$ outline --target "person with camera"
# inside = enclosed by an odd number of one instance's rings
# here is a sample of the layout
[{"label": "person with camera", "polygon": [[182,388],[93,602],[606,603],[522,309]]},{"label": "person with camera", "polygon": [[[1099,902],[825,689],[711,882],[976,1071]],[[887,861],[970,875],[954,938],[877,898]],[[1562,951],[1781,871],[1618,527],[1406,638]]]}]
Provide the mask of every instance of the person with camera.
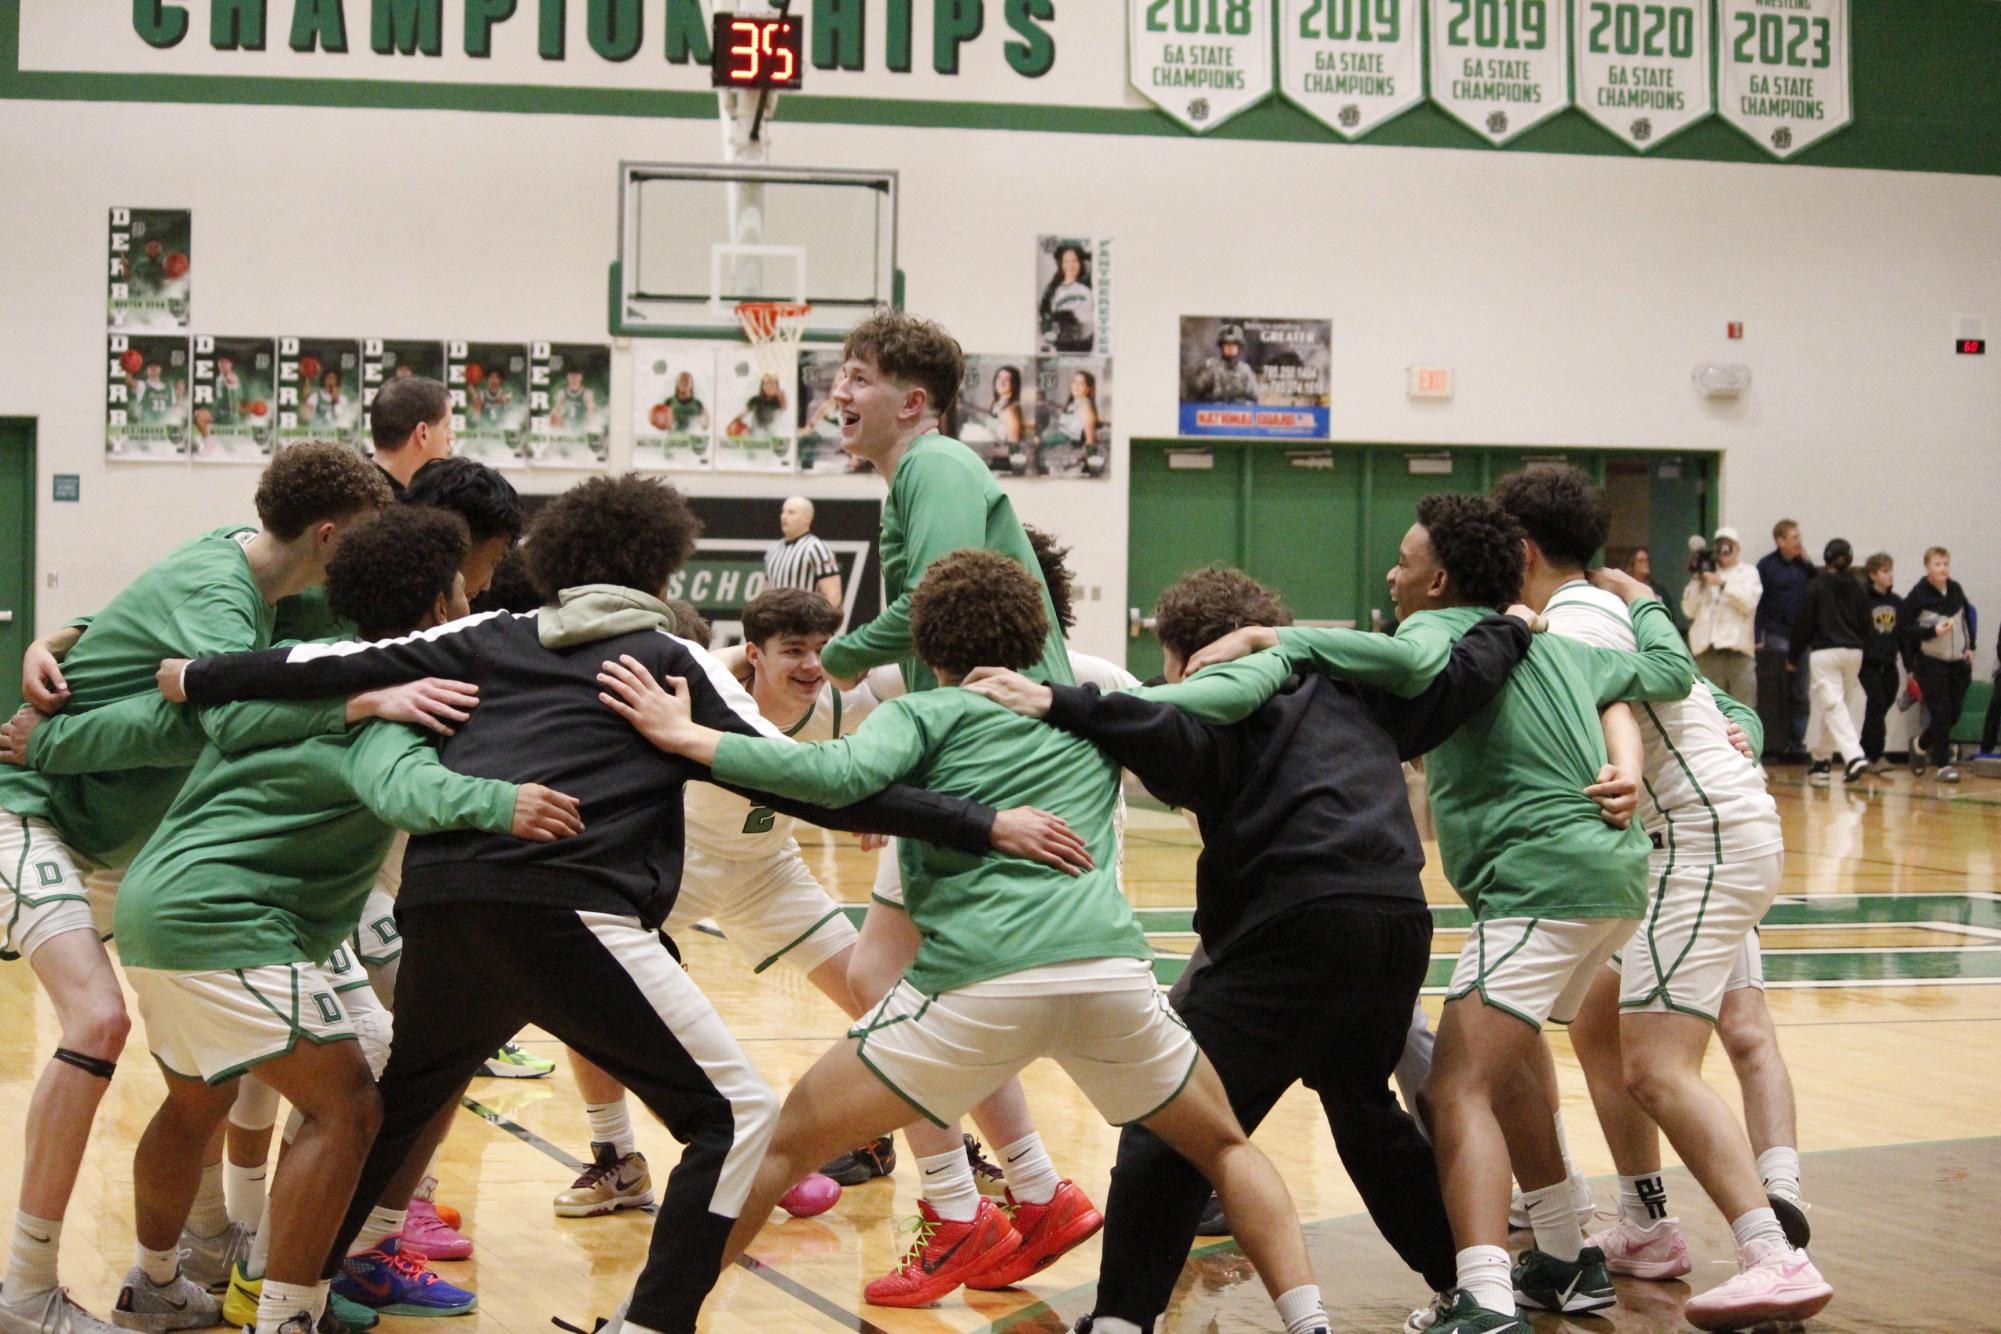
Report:
[{"label": "person with camera", "polygon": [[1910,755],[1913,772],[1922,776],[1928,765],[1937,767],[1939,782],[1958,783],[1952,734],[1957,726],[1970,681],[1978,617],[1960,585],[1951,578],[1951,554],[1945,547],[1933,546],[1924,553],[1925,577],[1916,583],[1905,597],[1901,626],[1905,662],[1916,680],[1930,723]]},{"label": "person with camera", "polygon": [[1756,637],[1754,619],[1758,613],[1763,587],[1758,570],[1741,562],[1741,544],[1736,529],[1726,526],[1717,529],[1713,547],[1693,549],[1689,566],[1690,576],[1680,602],[1689,622],[1688,641],[1700,671],[1734,699],[1751,708],[1757,708],[1758,684],[1755,660]]},{"label": "person with camera", "polygon": [[1765,727],[1765,750],[1768,757],[1797,761],[1801,755],[1807,708],[1807,680],[1794,661],[1791,636],[1809,584],[1816,575],[1816,567],[1803,556],[1804,539],[1798,522],[1786,517],[1772,527],[1775,548],[1756,564],[1762,590],[1754,623],[1756,633],[1757,707]]}]

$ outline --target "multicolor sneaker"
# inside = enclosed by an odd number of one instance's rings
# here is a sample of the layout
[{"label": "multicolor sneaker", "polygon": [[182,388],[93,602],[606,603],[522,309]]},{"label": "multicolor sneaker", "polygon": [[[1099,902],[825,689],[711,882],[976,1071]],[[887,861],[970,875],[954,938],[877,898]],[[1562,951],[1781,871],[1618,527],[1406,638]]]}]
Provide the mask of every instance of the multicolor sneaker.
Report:
[{"label": "multicolor sneaker", "polygon": [[404,1249],[432,1261],[462,1260],[471,1257],[475,1243],[444,1223],[432,1202],[414,1196],[409,1203],[401,1238]]},{"label": "multicolor sneaker", "polygon": [[973,1290],[993,1290],[1008,1287],[1023,1281],[1102,1229],[1105,1220],[1086,1195],[1068,1179],[1063,1179],[1048,1202],[1041,1204],[1018,1203],[1009,1191],[1004,1208],[1021,1240],[1019,1247],[995,1265],[966,1278],[965,1285]]},{"label": "multicolor sneaker", "polygon": [[1585,1244],[1603,1252],[1609,1273],[1651,1280],[1665,1280],[1688,1274],[1692,1267],[1684,1237],[1675,1218],[1662,1218],[1643,1228],[1622,1215],[1611,1226],[1587,1237]]},{"label": "multicolor sneaker", "polygon": [[1615,1294],[1603,1252],[1592,1246],[1585,1246],[1576,1261],[1562,1261],[1533,1247],[1523,1253],[1513,1269],[1513,1286],[1518,1304],[1546,1311],[1576,1313],[1600,1309],[1615,1304]]},{"label": "multicolor sneaker", "polygon": [[436,1317],[465,1315],[478,1308],[478,1295],[452,1285],[436,1275],[419,1255],[402,1253],[399,1237],[389,1237],[378,1248],[345,1258],[340,1274],[334,1279],[331,1291],[382,1314]]},{"label": "multicolor sneaker", "polygon": [[[1573,1195],[1573,1208],[1580,1231],[1587,1231],[1596,1217],[1596,1207],[1589,1182],[1574,1173],[1570,1178]],[[1521,1190],[1517,1186],[1511,1197],[1508,1223],[1511,1230],[1526,1231],[1531,1228],[1531,1223]]]},{"label": "multicolor sneaker", "polygon": [[559,1217],[594,1217],[652,1204],[654,1199],[647,1162],[642,1152],[618,1155],[616,1146],[606,1142],[593,1142],[593,1161],[573,1183],[554,1198],[554,1210]]},{"label": "multicolor sneaker", "polygon": [[167,1284],[155,1285],[142,1267],[136,1266],[125,1276],[112,1311],[112,1322],[120,1328],[162,1334],[168,1331],[208,1327],[219,1323],[219,1303],[214,1295],[180,1272]]},{"label": "multicolor sneaker", "polygon": [[844,1187],[854,1187],[874,1179],[891,1175],[896,1165],[896,1157],[893,1136],[884,1136],[823,1165],[819,1171]]},{"label": "multicolor sneaker", "polygon": [[[246,1326],[254,1328],[262,1291],[262,1278],[249,1279],[240,1264],[233,1267],[228,1289],[221,1306],[222,1324],[240,1328]],[[374,1328],[380,1321],[375,1311],[331,1292],[320,1324],[324,1333],[329,1316],[344,1330],[354,1334]]]},{"label": "multicolor sneaker", "polygon": [[183,1276],[212,1293],[222,1293],[228,1286],[234,1266],[248,1259],[255,1231],[241,1223],[232,1221],[222,1232],[212,1237],[200,1237],[184,1229],[178,1242]]},{"label": "multicolor sneaker", "polygon": [[1690,1299],[1683,1309],[1685,1319],[1704,1330],[1737,1329],[1767,1322],[1800,1322],[1817,1314],[1832,1300],[1833,1292],[1805,1252],[1771,1242],[1754,1242],[1737,1248],[1741,1272],[1720,1285]]},{"label": "multicolor sneaker", "polygon": [[66,1288],[57,1287],[45,1293],[33,1294],[18,1303],[11,1300],[4,1289],[0,1287],[0,1334],[113,1334],[115,1327],[94,1317],[71,1298]]},{"label": "multicolor sneaker", "polygon": [[431,1203],[440,1219],[448,1227],[454,1230],[461,1230],[463,1226],[463,1219],[459,1210],[452,1206],[436,1203],[436,1191],[439,1183],[435,1176],[426,1175],[422,1180],[412,1198],[425,1200]]},{"label": "multicolor sneaker", "polygon": [[1402,1326],[1403,1334],[1427,1334],[1451,1318],[1457,1290],[1435,1293],[1432,1301],[1428,1306],[1412,1311]]},{"label": "multicolor sneaker", "polygon": [[965,1133],[963,1137],[964,1145],[976,1186],[980,1193],[999,1201],[1008,1197],[1004,1170],[983,1155],[983,1147],[978,1139],[970,1133]]},{"label": "multicolor sneaker", "polygon": [[941,1299],[971,1276],[993,1268],[1019,1247],[1021,1240],[1005,1215],[989,1200],[982,1198],[971,1222],[941,1220],[927,1201],[918,1200],[920,1215],[905,1226],[915,1231],[915,1239],[894,1271],[866,1286],[863,1299],[874,1306],[920,1307]]},{"label": "multicolor sneaker", "polygon": [[1810,1242],[1811,1230],[1807,1217],[1810,1206],[1798,1199],[1768,1193],[1767,1199],[1777,1218],[1789,1244],[1796,1249],[1804,1250]]},{"label": "multicolor sneaker", "polygon": [[1439,1319],[1425,1327],[1432,1334],[1530,1334],[1531,1325],[1517,1315],[1503,1314],[1481,1307],[1474,1298],[1463,1290],[1453,1290],[1451,1303],[1438,1313]]},{"label": "multicolor sneaker", "polygon": [[503,1045],[496,1054],[483,1063],[479,1073],[491,1077],[513,1079],[538,1079],[551,1075],[556,1067],[553,1062],[531,1054],[512,1041]]}]

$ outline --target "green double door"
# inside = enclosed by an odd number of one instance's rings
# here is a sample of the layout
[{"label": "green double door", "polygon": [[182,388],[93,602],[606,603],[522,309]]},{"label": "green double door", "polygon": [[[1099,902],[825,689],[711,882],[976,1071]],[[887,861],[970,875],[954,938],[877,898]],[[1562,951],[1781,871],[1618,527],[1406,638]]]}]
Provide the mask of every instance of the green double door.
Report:
[{"label": "green double door", "polygon": [[0,714],[10,714],[20,698],[20,666],[23,654],[34,634],[35,484],[36,471],[34,423],[28,419],[0,418]]}]

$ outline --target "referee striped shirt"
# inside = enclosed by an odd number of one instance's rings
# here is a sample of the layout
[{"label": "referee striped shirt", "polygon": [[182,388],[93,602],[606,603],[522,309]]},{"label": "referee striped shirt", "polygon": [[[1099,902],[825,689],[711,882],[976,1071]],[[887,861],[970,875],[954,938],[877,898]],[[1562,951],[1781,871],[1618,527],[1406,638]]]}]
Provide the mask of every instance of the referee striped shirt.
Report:
[{"label": "referee striped shirt", "polygon": [[813,591],[820,579],[840,574],[838,564],[829,547],[818,537],[809,532],[796,539],[776,541],[766,550],[764,564],[768,588],[794,588]]}]

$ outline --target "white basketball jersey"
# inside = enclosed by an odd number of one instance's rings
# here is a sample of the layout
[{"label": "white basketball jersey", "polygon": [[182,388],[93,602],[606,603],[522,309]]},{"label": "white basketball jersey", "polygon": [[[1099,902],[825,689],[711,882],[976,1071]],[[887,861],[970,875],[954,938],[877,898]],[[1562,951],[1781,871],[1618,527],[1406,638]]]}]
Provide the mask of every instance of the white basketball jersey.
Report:
[{"label": "white basketball jersey", "polygon": [[[1646,831],[1661,840],[1657,857],[1671,856],[1677,866],[1745,861],[1782,850],[1783,835],[1776,807],[1755,764],[1729,743],[1727,720],[1706,683],[1701,682],[1681,701],[1632,705],[1645,742],[1644,784],[1639,811]],[[1543,611],[1551,631],[1592,645],[1631,651],[1638,646],[1627,604],[1619,597],[1579,579],[1558,589]]]}]

